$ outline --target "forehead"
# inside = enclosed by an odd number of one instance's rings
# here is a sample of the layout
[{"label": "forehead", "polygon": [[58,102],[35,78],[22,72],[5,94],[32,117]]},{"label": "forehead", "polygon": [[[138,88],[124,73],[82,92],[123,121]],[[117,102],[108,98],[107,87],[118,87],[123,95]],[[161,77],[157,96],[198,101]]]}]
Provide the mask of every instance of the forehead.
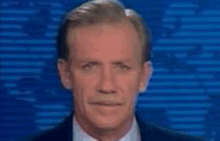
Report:
[{"label": "forehead", "polygon": [[72,57],[80,59],[86,59],[84,58],[93,59],[97,59],[113,61],[115,59],[130,59],[136,57],[137,50],[140,50],[140,41],[138,35],[138,34],[134,28],[133,25],[128,22],[121,22],[119,23],[100,23],[96,25],[79,27],[69,30],[67,38],[67,42],[70,49],[70,51],[69,55],[72,59]]}]

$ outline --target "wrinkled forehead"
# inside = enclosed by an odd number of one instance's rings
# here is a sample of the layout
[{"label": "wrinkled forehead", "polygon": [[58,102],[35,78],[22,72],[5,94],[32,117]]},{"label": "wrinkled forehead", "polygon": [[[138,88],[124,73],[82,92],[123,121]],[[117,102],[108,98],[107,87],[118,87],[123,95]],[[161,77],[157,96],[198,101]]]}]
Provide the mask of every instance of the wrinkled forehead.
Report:
[{"label": "wrinkled forehead", "polygon": [[[138,35],[136,31],[133,27],[129,22],[123,22],[115,24],[108,23],[104,23],[98,24],[94,26],[78,27],[74,29],[69,30],[67,39],[68,45],[70,49],[69,59],[79,55],[78,54],[80,49],[80,55],[84,54],[85,52],[89,55],[89,51],[99,55],[95,50],[96,50],[95,46],[103,46],[103,48],[99,48],[99,52],[101,49],[102,51],[106,53],[106,56],[115,55],[115,57],[124,56],[128,56],[132,54],[133,57],[136,53],[137,51],[135,50],[140,49],[140,43]],[[118,53],[122,51],[122,54]],[[138,56],[140,56],[140,53],[138,53]],[[106,48],[106,52],[105,52],[105,48]],[[108,48],[112,48],[112,50],[110,49]]]},{"label": "wrinkled forehead", "polygon": [[[105,30],[110,28],[120,30],[126,29],[126,31],[134,33],[133,34],[133,36],[138,37],[137,39],[139,42],[139,35],[134,26],[126,19],[120,19],[118,20],[113,22],[105,21],[91,25],[90,24],[86,25],[81,25],[74,27],[71,28],[71,26],[67,31],[67,35],[66,33],[67,38],[67,42],[68,46],[75,45],[74,39],[76,39],[79,35],[80,34],[84,32],[85,33],[91,33],[97,31],[97,29],[102,32],[102,31],[104,32]],[[91,36],[93,35],[91,34],[90,34]]]}]

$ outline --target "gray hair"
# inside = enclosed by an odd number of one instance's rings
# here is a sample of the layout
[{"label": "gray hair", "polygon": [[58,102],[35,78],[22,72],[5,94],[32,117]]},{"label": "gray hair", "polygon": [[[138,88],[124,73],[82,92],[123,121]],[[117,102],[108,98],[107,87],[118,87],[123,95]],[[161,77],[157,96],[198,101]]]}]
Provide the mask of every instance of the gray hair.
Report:
[{"label": "gray hair", "polygon": [[66,39],[67,31],[71,28],[75,28],[79,26],[83,26],[96,24],[102,22],[113,22],[111,23],[117,22],[124,19],[128,21],[133,25],[139,36],[141,45],[141,60],[143,64],[146,61],[151,61],[151,43],[152,39],[151,32],[141,16],[138,13],[131,9],[126,9],[125,7],[120,1],[116,0],[91,0],[91,1],[84,3],[76,8],[67,13],[62,24],[58,38],[58,55],[59,59],[63,59],[68,62],[69,51],[68,44],[67,46]]}]

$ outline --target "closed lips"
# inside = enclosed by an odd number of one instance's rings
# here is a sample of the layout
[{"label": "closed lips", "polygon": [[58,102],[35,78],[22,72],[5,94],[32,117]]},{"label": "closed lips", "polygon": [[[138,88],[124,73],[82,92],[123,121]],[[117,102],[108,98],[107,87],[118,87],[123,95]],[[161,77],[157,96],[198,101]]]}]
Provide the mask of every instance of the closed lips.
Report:
[{"label": "closed lips", "polygon": [[116,104],[103,103],[96,103],[94,104],[105,106],[120,106],[122,104],[114,103]]}]

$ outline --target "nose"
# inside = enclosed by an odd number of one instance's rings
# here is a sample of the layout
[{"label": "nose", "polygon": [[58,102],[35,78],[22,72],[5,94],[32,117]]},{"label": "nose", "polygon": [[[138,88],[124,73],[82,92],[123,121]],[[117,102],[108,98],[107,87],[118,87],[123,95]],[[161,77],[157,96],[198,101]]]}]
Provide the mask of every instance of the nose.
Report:
[{"label": "nose", "polygon": [[111,94],[116,93],[116,89],[114,79],[115,81],[114,75],[110,69],[104,68],[103,69],[100,75],[100,86],[98,91],[101,93],[106,94],[111,93],[113,93]]}]

